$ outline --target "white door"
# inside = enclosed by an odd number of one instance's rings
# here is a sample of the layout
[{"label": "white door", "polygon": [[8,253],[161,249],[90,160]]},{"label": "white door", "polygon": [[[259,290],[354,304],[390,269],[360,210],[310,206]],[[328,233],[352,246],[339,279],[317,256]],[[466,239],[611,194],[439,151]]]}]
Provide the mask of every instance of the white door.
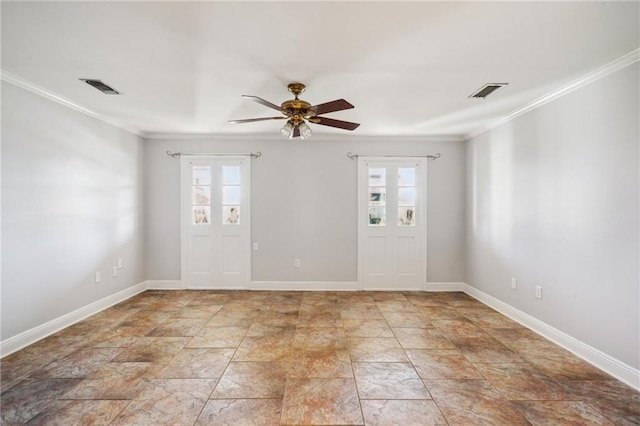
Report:
[{"label": "white door", "polygon": [[358,263],[358,277],[360,286],[366,290],[424,290],[426,286],[426,159],[420,158],[384,159],[386,158],[359,158],[358,171]]},{"label": "white door", "polygon": [[243,157],[192,156],[181,158],[182,180],[182,288],[246,288],[250,281],[250,159]]}]

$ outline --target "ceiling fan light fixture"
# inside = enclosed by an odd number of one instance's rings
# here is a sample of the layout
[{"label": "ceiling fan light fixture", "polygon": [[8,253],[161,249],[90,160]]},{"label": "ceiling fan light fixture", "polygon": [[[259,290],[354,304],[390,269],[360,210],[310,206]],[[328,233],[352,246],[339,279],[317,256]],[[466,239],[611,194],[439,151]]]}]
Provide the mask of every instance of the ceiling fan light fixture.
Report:
[{"label": "ceiling fan light fixture", "polygon": [[309,138],[312,134],[312,131],[310,127],[303,121],[298,126],[298,128],[300,132],[300,137],[301,139],[305,139]]},{"label": "ceiling fan light fixture", "polygon": [[321,104],[313,105],[306,101],[299,99],[299,95],[305,90],[305,85],[301,83],[291,83],[288,87],[289,91],[294,94],[294,99],[287,100],[279,106],[256,96],[250,95],[241,95],[244,97],[252,100],[265,106],[280,112],[282,116],[272,117],[265,117],[234,120],[228,120],[233,124],[254,122],[268,120],[278,120],[283,119],[287,121],[280,131],[282,135],[285,139],[293,139],[297,138],[306,139],[312,136],[312,131],[307,123],[312,123],[352,131],[356,129],[360,124],[324,117],[321,115],[353,108],[355,107],[344,99],[339,99]]},{"label": "ceiling fan light fixture", "polygon": [[285,139],[291,139],[293,135],[294,128],[293,124],[289,121],[287,121],[280,131],[282,135]]}]

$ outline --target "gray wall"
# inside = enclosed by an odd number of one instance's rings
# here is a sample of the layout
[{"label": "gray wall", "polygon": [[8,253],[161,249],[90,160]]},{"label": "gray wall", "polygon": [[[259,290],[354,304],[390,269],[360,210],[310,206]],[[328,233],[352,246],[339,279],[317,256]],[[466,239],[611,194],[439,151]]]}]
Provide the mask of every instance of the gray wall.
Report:
[{"label": "gray wall", "polygon": [[[167,149],[173,152],[262,152],[263,156],[252,161],[251,199],[252,207],[252,240],[259,243],[260,250],[252,253],[252,281],[322,281],[357,282],[357,162],[347,158],[346,153],[421,155],[441,152],[442,158],[428,162],[428,282],[461,282],[464,277],[465,211],[465,148],[463,142],[430,142],[391,138],[387,140],[325,140],[318,134],[310,139],[305,141],[263,140],[255,136],[247,136],[246,140],[150,140],[145,144],[146,202],[149,211],[147,234],[147,275],[149,280],[180,280],[180,217],[179,159],[166,156]],[[302,268],[293,268],[294,257],[301,259]]]},{"label": "gray wall", "polygon": [[[142,140],[131,134],[19,88],[2,82],[2,324],[1,335],[4,340],[117,292],[144,281],[142,186]],[[124,260],[118,278],[111,278],[111,268],[119,257]],[[94,284],[95,271],[102,271],[102,283]]]},{"label": "gray wall", "polygon": [[[639,245],[639,143],[639,67],[637,63],[468,141],[467,150],[467,283],[636,368],[640,368]],[[535,285],[543,286],[543,300],[534,298]],[[517,291],[510,290],[512,276],[518,279]]]}]

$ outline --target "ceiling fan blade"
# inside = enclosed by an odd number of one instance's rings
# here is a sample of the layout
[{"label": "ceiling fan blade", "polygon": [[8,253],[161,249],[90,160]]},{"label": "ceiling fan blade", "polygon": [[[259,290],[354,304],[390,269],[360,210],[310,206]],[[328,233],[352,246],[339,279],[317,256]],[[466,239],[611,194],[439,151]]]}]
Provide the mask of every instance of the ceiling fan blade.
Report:
[{"label": "ceiling fan blade", "polygon": [[248,119],[230,120],[227,122],[231,123],[236,124],[252,122],[270,120],[276,120],[288,118],[289,117],[278,116],[280,117],[272,117],[254,118]]},{"label": "ceiling fan blade", "polygon": [[310,109],[316,112],[316,115],[320,115],[332,112],[355,108],[355,107],[344,99],[340,99],[329,102],[317,105],[310,107]]},{"label": "ceiling fan blade", "polygon": [[242,95],[242,97],[251,99],[256,102],[273,109],[278,110],[276,111],[281,111],[281,107],[270,102],[266,100],[256,96],[246,95]]},{"label": "ceiling fan blade", "polygon": [[292,138],[300,137],[300,131],[298,127],[296,126],[294,129]]},{"label": "ceiling fan blade", "polygon": [[358,123],[350,122],[324,117],[314,117],[308,120],[313,123],[333,127],[339,128],[347,130],[354,130],[361,125]]}]

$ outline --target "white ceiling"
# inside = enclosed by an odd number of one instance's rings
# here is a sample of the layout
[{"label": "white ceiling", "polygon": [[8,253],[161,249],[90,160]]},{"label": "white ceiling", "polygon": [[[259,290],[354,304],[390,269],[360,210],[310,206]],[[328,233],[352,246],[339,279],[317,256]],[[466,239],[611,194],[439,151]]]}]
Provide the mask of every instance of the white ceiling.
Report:
[{"label": "white ceiling", "polygon": [[[278,133],[281,122],[263,122],[235,125],[226,123],[231,119],[272,116],[274,111],[240,97],[244,94],[256,95],[277,104],[291,97],[285,86],[295,80],[308,85],[302,98],[314,104],[343,98],[355,105],[355,109],[329,114],[334,118],[362,123],[355,133],[363,135],[466,135],[632,51],[639,48],[639,2],[240,2],[2,2],[2,70],[104,116],[143,133],[198,133],[231,134]],[[77,79],[95,77],[123,92],[123,96],[106,96]],[[485,100],[467,98],[485,83],[506,82],[510,85]],[[345,131],[312,124],[315,134],[339,134]]]}]

